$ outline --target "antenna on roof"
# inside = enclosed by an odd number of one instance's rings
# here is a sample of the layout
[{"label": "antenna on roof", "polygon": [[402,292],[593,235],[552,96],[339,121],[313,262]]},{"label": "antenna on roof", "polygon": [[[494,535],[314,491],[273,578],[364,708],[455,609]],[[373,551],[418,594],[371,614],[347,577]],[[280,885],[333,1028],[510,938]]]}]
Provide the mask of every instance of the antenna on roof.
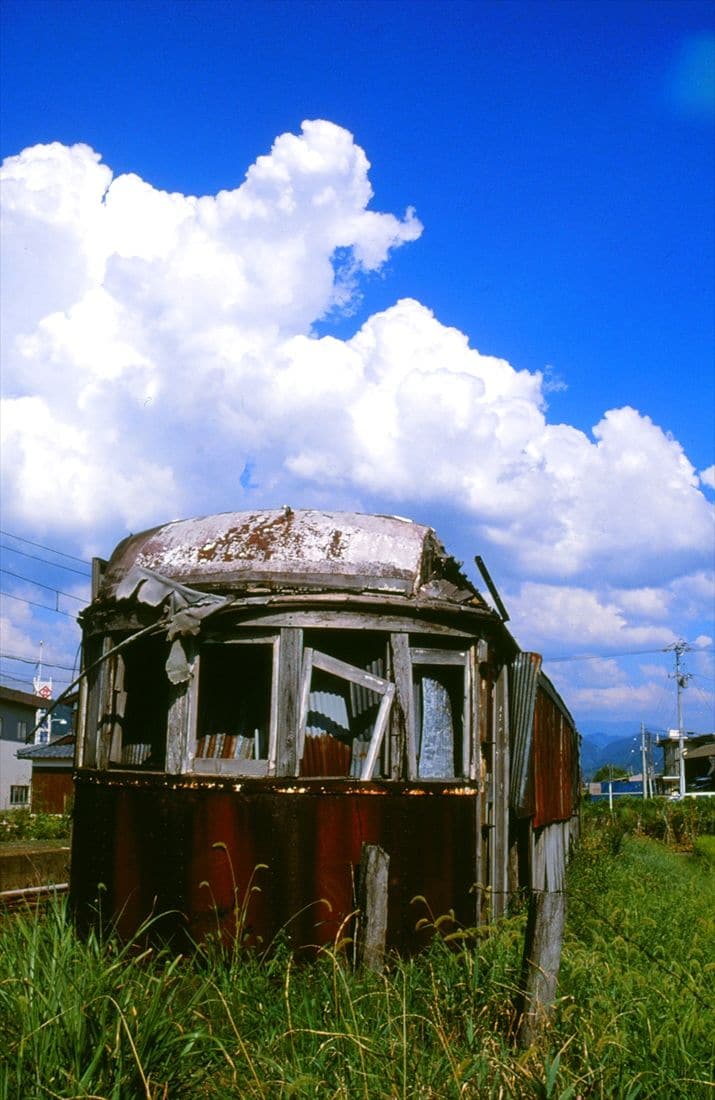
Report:
[{"label": "antenna on roof", "polygon": [[495,585],[483,560],[480,555],[475,555],[475,562],[486,584],[503,622],[508,622],[510,617],[500,597]]}]

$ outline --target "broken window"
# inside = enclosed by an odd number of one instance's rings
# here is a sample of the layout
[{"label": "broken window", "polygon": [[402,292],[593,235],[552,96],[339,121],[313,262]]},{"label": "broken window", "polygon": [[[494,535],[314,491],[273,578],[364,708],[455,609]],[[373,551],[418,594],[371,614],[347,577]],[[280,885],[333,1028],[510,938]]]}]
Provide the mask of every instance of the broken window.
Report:
[{"label": "broken window", "polygon": [[300,775],[307,776],[368,778],[385,773],[387,745],[384,735],[395,688],[385,677],[384,640],[368,635],[311,634],[306,640],[316,644],[307,645],[304,651],[297,753]]},{"label": "broken window", "polygon": [[275,758],[274,674],[277,648],[275,638],[265,638],[259,640],[208,642],[202,646],[198,662],[198,693],[194,766],[196,771],[265,775],[269,773],[269,765]]},{"label": "broken window", "polygon": [[144,637],[134,641],[112,659],[105,690],[107,694],[103,722],[108,727],[111,739],[109,761],[111,765],[129,768],[163,769],[165,765],[169,692],[170,685],[165,672],[165,665],[168,654],[168,644],[163,637]]},{"label": "broken window", "polygon": [[416,777],[429,779],[463,777],[469,775],[469,734],[467,717],[469,713],[469,666],[466,652],[460,651],[414,648],[410,652],[413,674],[413,728]]}]

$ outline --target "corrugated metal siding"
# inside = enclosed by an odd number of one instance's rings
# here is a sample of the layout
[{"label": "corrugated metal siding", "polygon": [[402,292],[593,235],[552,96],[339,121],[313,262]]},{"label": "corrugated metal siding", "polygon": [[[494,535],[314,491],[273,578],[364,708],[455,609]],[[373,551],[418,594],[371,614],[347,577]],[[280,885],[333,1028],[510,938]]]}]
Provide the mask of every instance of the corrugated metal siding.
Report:
[{"label": "corrugated metal siding", "polygon": [[511,769],[509,798],[511,809],[519,816],[530,816],[534,811],[534,798],[531,766],[535,707],[542,658],[537,653],[519,653],[512,664],[510,702],[511,732]]},{"label": "corrugated metal siding", "polygon": [[574,776],[577,771],[577,752],[575,731],[558,706],[554,698],[546,690],[542,689],[537,692],[534,722],[533,749],[533,777],[534,809],[533,824],[535,828],[554,822],[568,819],[574,811],[575,804]]},{"label": "corrugated metal siding", "polygon": [[474,922],[475,810],[476,789],[442,787],[438,784],[364,785],[297,780],[297,786],[248,780],[237,792],[232,782],[195,783],[157,776],[137,778],[130,786],[117,776],[114,780],[81,774],[77,776],[73,852],[72,903],[82,927],[97,920],[97,893],[102,894],[101,911],[106,920],[116,915],[121,936],[132,936],[149,914],[164,914],[154,929],[180,945],[219,932],[228,938],[235,933],[236,903],[248,902],[244,931],[248,943],[268,945],[282,929],[296,948],[331,943],[355,909],[354,877],[364,843],[379,843],[390,855],[388,947],[402,951],[417,950],[429,940],[431,930],[415,928],[419,919],[430,914],[412,899],[424,895],[434,918],[453,909],[457,921],[469,927]]}]

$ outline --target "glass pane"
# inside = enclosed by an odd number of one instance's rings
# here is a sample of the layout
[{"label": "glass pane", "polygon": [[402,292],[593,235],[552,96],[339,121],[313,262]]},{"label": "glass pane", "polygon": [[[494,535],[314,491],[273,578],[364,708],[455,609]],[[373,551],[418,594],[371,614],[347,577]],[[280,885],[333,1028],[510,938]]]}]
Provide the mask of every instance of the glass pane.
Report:
[{"label": "glass pane", "polygon": [[462,668],[436,667],[418,668],[415,679],[415,702],[417,734],[418,776],[422,778],[449,778],[461,774],[462,718],[464,674]]}]

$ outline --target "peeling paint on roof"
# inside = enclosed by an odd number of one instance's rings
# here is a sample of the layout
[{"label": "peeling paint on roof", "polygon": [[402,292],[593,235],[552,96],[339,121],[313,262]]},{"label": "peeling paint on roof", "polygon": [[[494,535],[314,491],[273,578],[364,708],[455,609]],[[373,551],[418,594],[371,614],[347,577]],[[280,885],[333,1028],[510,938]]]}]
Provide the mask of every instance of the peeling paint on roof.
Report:
[{"label": "peeling paint on roof", "polygon": [[315,589],[360,589],[415,595],[430,569],[430,559],[441,550],[431,529],[397,517],[285,509],[268,511],[227,513],[171,523],[129,538],[118,546],[108,565],[100,594],[111,597],[129,570],[137,566],[188,585],[228,589],[255,586]]}]

